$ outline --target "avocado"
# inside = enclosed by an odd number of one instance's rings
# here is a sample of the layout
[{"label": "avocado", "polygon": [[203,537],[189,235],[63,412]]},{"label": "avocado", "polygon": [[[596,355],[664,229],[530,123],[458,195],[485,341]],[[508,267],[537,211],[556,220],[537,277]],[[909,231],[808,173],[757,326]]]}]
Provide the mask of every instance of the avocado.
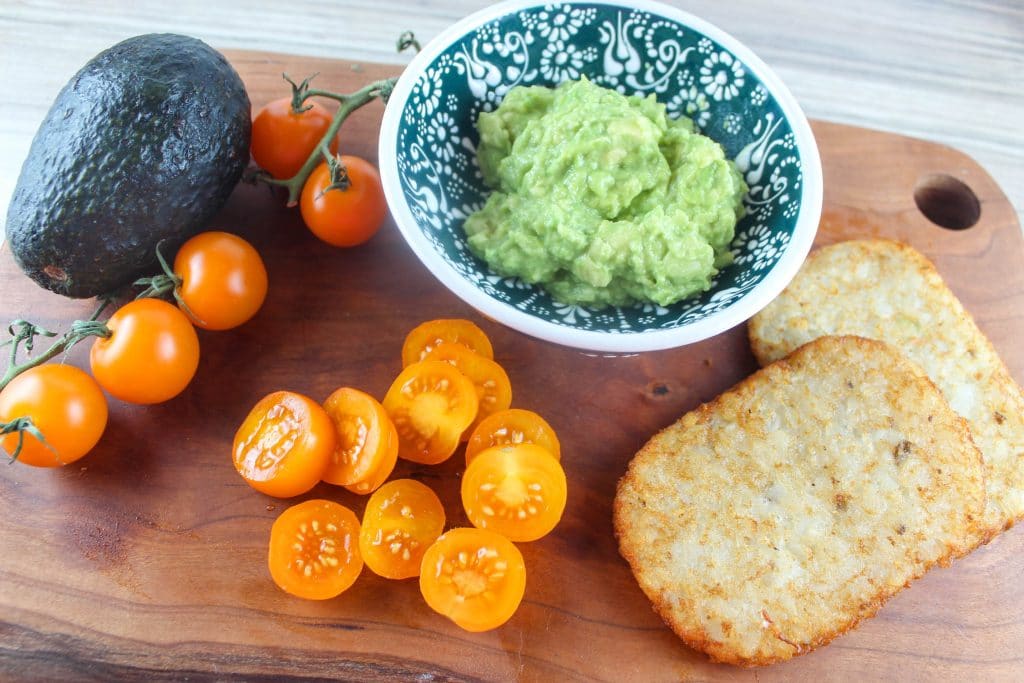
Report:
[{"label": "avocado", "polygon": [[83,298],[106,294],[153,270],[157,244],[166,241],[163,253],[171,256],[181,243],[202,229],[225,202],[248,163],[251,128],[250,101],[238,75],[223,56],[198,39],[172,34],[149,34],[128,39],[95,56],[62,89],[37,132],[18,179],[7,216],[7,239],[16,262],[32,279],[45,288],[70,297]]}]

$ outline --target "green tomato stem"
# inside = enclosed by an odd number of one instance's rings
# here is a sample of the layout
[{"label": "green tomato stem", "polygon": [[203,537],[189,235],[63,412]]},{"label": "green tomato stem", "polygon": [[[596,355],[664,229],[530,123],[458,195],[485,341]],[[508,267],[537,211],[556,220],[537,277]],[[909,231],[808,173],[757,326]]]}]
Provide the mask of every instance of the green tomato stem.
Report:
[{"label": "green tomato stem", "polygon": [[293,81],[286,73],[282,73],[282,77],[292,86],[292,94],[291,109],[293,113],[299,114],[312,108],[313,104],[305,105],[306,94],[309,89],[309,85],[312,79],[316,77],[319,73],[315,73],[308,77],[298,84]]},{"label": "green tomato stem", "polygon": [[396,44],[396,48],[399,53],[403,52],[410,47],[414,48],[417,53],[422,50],[421,44],[419,42],[412,31],[407,30],[400,34]]},{"label": "green tomato stem", "polygon": [[373,82],[354,92],[346,94],[340,94],[318,89],[305,89],[302,95],[302,102],[311,97],[322,97],[335,100],[340,105],[332,120],[331,124],[319,143],[297,174],[287,180],[280,180],[261,175],[257,179],[268,184],[288,188],[287,207],[297,206],[300,198],[303,186],[313,171],[321,162],[323,149],[328,148],[344,122],[352,112],[379,97],[386,101],[398,79],[392,78]]},{"label": "green tomato stem", "polygon": [[[354,92],[346,94],[333,93],[329,91],[309,88],[310,81],[316,74],[305,79],[301,83],[297,83],[285,74],[281,74],[292,87],[292,111],[300,113],[308,109],[305,103],[309,97],[321,97],[337,101],[340,105],[327,132],[297,174],[287,179],[277,179],[264,172],[259,172],[251,176],[251,180],[262,182],[269,185],[288,188],[287,206],[292,207],[298,204],[302,190],[309,176],[318,165],[323,149],[328,149],[331,141],[337,134],[343,122],[352,112],[379,97],[386,103],[397,82],[397,77],[374,82]],[[405,31],[399,36],[396,46],[399,53],[411,48],[419,52],[421,47],[412,31]],[[336,180],[332,172],[332,183],[325,191],[347,189],[347,179]]]},{"label": "green tomato stem", "polygon": [[0,380],[0,392],[16,377],[30,368],[39,366],[60,354],[68,352],[76,344],[90,337],[109,338],[112,333],[105,323],[97,320],[111,300],[105,298],[89,320],[77,320],[72,323],[68,331],[58,339],[43,353],[18,364],[17,357],[22,344],[29,353],[33,347],[34,337],[39,336],[53,337],[57,334],[25,320],[14,320],[8,328],[12,338],[4,344],[11,344],[8,368]]},{"label": "green tomato stem", "polygon": [[171,293],[175,301],[187,316],[196,324],[203,325],[203,321],[194,314],[181,295],[182,277],[175,272],[163,255],[161,250],[164,240],[157,244],[156,255],[163,273],[156,276],[141,278],[132,284],[146,288],[136,296],[136,300],[149,297],[156,298],[163,298],[167,293]]},{"label": "green tomato stem", "polygon": [[59,462],[59,456],[56,451],[48,442],[40,430],[35,425],[30,417],[19,417],[5,423],[0,423],[0,436],[4,436],[12,433],[18,433],[18,440],[13,452],[9,454],[9,465],[17,461],[23,449],[25,434],[27,433],[39,440],[45,447],[52,451]]}]

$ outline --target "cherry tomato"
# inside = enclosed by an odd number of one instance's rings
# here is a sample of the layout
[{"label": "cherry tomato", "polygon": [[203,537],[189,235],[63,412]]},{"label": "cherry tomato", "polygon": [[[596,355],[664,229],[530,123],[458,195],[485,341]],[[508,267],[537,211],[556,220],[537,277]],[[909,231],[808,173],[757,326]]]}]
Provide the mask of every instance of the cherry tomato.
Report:
[{"label": "cherry tomato", "polygon": [[212,231],[199,234],[189,240],[181,247],[174,261],[174,273],[182,279],[178,292],[194,322],[199,327],[210,330],[225,330],[239,326],[254,316],[263,304],[267,291],[267,273],[259,253],[244,239],[226,232]]},{"label": "cherry tomato", "polygon": [[459,343],[480,355],[490,359],[494,357],[492,345],[485,333],[480,328],[470,321],[462,319],[439,319],[422,323],[410,332],[403,343],[402,354],[403,367],[425,359],[432,349],[437,345],[444,342]]},{"label": "cherry tomato", "polygon": [[512,400],[512,388],[508,376],[502,367],[492,360],[478,354],[459,343],[443,342],[435,346],[426,356],[426,360],[436,360],[450,363],[472,381],[477,392],[479,407],[476,418],[461,438],[467,440],[472,430],[484,419],[497,412],[508,409]]},{"label": "cherry tomato", "polygon": [[268,495],[284,498],[296,496],[309,491],[319,482],[328,466],[336,441],[334,424],[323,408],[307,397],[293,392],[281,391],[269,394],[258,402],[247,416],[234,437],[233,458],[236,469],[252,487]]},{"label": "cherry tomato", "polygon": [[[258,165],[277,179],[289,179],[297,174],[329,129],[333,115],[322,105],[309,99],[305,104],[309,109],[297,113],[292,108],[292,97],[287,97],[270,102],[259,111],[252,124],[252,135],[251,150],[253,158]],[[337,153],[337,138],[330,143],[330,153]]]},{"label": "cherry tomato", "polygon": [[387,207],[379,174],[376,168],[368,162],[358,157],[342,156],[341,160],[347,171],[350,184],[348,188],[326,190],[331,183],[328,165],[324,162],[313,171],[303,188],[300,204],[301,213],[306,226],[321,240],[335,246],[348,247],[359,245],[369,240],[380,228],[386,215]]},{"label": "cherry tomato", "polygon": [[491,530],[517,542],[533,541],[549,533],[560,520],[566,504],[567,494],[566,478],[563,469],[547,450],[533,444],[517,444],[490,448],[478,454],[467,468],[462,478],[461,495],[466,514],[473,525],[479,528]]},{"label": "cherry tomato", "polygon": [[330,599],[344,592],[355,582],[362,570],[363,564],[358,545],[360,526],[358,519],[350,509],[328,500],[313,499],[288,508],[277,519],[271,529],[268,559],[269,570],[274,581],[282,590],[297,597],[314,600]]},{"label": "cherry tomato", "polygon": [[358,390],[344,387],[333,392],[325,402],[323,407],[333,422],[338,438],[322,480],[332,484],[344,486],[357,493],[369,493],[381,485],[391,473],[396,463],[398,450],[398,434],[387,412],[374,398]]},{"label": "cherry tomato", "polygon": [[426,485],[411,479],[399,479],[386,483],[370,497],[365,510],[359,539],[360,552],[367,566],[378,575],[392,579],[404,579],[419,575],[423,555],[427,548],[437,540],[443,530],[445,519],[444,509],[437,495]]},{"label": "cherry tomato", "polygon": [[524,594],[526,578],[525,564],[521,553],[509,540],[494,532],[473,528],[455,528],[443,534],[424,554],[420,576],[420,589],[425,600],[430,607],[467,631],[476,632],[494,629],[508,621],[518,608]]},{"label": "cherry tomato", "polygon": [[[6,423],[20,417],[28,417],[42,434],[46,445],[27,432],[23,433],[23,446],[18,458],[19,462],[38,467],[53,467],[66,465],[81,458],[96,445],[104,431],[108,416],[108,409],[105,397],[94,379],[82,370],[68,365],[46,364],[29,369],[15,377],[0,393],[0,422]],[[0,437],[0,447],[12,456],[19,440],[17,432]]]},{"label": "cherry tomato", "polygon": [[474,420],[478,407],[477,393],[473,383],[450,364],[439,361],[424,361],[407,366],[394,382],[385,397],[383,404],[398,431],[399,439],[399,457],[423,464],[437,464],[448,459],[459,445],[461,434]]},{"label": "cherry tomato", "polygon": [[478,423],[468,441],[465,454],[467,466],[482,450],[497,446],[520,443],[531,443],[543,447],[553,455],[556,459],[560,459],[560,444],[554,431],[548,423],[535,412],[521,409],[511,409],[494,413]]},{"label": "cherry tomato", "polygon": [[93,375],[101,387],[120,400],[140,404],[152,404],[169,400],[183,391],[194,376],[199,363],[199,341],[192,323],[177,307],[159,299],[145,298],[127,303],[112,315],[106,324],[112,333],[110,337],[97,339],[90,350],[90,364]]}]

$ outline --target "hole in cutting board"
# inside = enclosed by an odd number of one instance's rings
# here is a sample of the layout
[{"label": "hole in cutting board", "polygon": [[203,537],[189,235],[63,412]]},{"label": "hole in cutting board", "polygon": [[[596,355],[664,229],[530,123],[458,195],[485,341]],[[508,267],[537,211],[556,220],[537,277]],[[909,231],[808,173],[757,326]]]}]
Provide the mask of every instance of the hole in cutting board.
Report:
[{"label": "hole in cutting board", "polygon": [[914,190],[914,200],[919,210],[933,223],[943,228],[954,230],[965,230],[976,224],[980,217],[981,211],[980,202],[971,188],[960,180],[948,174],[934,174],[921,178]]}]

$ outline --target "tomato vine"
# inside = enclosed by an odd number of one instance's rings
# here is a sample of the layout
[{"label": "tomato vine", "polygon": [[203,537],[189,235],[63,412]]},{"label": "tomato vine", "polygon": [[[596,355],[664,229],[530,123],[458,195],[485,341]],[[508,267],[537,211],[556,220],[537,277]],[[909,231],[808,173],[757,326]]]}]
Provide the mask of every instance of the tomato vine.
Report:
[{"label": "tomato vine", "polygon": [[14,378],[29,369],[42,364],[62,353],[67,352],[76,344],[90,337],[100,337],[107,338],[111,336],[111,330],[98,318],[111,302],[110,298],[104,298],[97,309],[89,319],[73,321],[67,332],[61,336],[46,351],[19,364],[18,355],[22,347],[30,354],[33,350],[35,338],[39,336],[53,338],[58,334],[26,320],[19,319],[12,322],[7,329],[12,338],[0,345],[11,345],[8,367],[0,380],[0,392],[4,389]]},{"label": "tomato vine", "polygon": [[[386,104],[398,79],[392,78],[375,81],[351,93],[339,93],[312,88],[310,84],[316,73],[297,83],[285,73],[281,75],[292,86],[292,111],[297,114],[307,110],[312,106],[306,104],[310,98],[320,97],[337,101],[339,107],[332,120],[331,124],[316,147],[296,174],[288,179],[279,179],[264,171],[259,171],[251,176],[252,180],[286,188],[288,192],[286,205],[292,207],[298,204],[304,185],[313,171],[324,160],[330,170],[330,183],[324,191],[348,189],[349,183],[347,172],[338,155],[332,154],[329,148],[331,142],[337,135],[343,123],[354,111],[378,98]],[[404,31],[396,43],[397,52],[402,52],[410,48],[420,52],[421,46],[411,31]]]}]

